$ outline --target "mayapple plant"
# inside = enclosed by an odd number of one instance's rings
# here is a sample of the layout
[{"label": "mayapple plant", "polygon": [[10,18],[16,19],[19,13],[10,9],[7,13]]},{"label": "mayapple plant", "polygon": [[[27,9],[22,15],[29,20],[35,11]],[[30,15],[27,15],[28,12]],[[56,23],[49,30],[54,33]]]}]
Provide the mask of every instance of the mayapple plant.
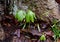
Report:
[{"label": "mayapple plant", "polygon": [[27,11],[27,12],[23,10],[20,10],[16,12],[15,18],[19,21],[23,21],[25,18],[26,23],[34,22],[34,19],[36,19],[35,13],[30,10]]},{"label": "mayapple plant", "polygon": [[19,21],[23,21],[24,17],[25,19],[26,13],[26,12],[22,10],[20,10],[16,12],[15,18]]},{"label": "mayapple plant", "polygon": [[34,22],[34,19],[36,19],[35,13],[30,10],[28,10],[26,15],[26,19],[25,17],[27,23],[32,22]]},{"label": "mayapple plant", "polygon": [[34,21],[36,18],[35,13],[30,10],[25,11],[23,10],[18,10],[16,13],[15,18],[20,22],[24,21],[25,19],[25,22],[23,28],[27,27],[26,26],[26,23],[34,22]]}]

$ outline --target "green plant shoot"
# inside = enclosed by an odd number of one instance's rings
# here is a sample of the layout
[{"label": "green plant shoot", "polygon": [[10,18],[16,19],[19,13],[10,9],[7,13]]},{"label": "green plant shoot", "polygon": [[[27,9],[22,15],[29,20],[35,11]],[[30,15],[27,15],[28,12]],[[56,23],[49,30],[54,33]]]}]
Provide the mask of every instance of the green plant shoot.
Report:
[{"label": "green plant shoot", "polygon": [[22,10],[20,10],[16,12],[15,18],[19,21],[23,21],[24,17],[25,19],[26,13],[26,12]]},{"label": "green plant shoot", "polygon": [[41,42],[42,41],[46,40],[45,34],[44,36],[43,34],[40,38]]},{"label": "green plant shoot", "polygon": [[28,10],[26,16],[26,21],[27,23],[32,22],[34,22],[34,19],[36,19],[35,13],[30,10]]}]

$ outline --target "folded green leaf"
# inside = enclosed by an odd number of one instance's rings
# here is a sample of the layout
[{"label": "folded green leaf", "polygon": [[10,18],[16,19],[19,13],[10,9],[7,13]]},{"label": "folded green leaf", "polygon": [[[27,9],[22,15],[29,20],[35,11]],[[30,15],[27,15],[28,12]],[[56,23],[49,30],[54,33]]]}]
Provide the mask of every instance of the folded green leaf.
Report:
[{"label": "folded green leaf", "polygon": [[29,14],[26,14],[26,21],[27,23],[31,21],[30,20]]},{"label": "folded green leaf", "polygon": [[19,21],[23,21],[24,17],[25,19],[26,13],[26,12],[22,10],[20,10],[16,13],[15,18]]},{"label": "folded green leaf", "polygon": [[34,22],[34,19],[36,19],[35,13],[30,10],[28,10],[26,16],[26,22]]},{"label": "folded green leaf", "polygon": [[15,18],[19,21],[23,21],[23,19],[25,19],[27,23],[32,22],[34,22],[34,19],[36,19],[35,13],[30,10],[29,10],[26,12],[22,10],[18,10],[20,11],[16,12]]},{"label": "folded green leaf", "polygon": [[45,34],[44,36],[43,34],[40,38],[41,42],[42,41],[46,40]]}]

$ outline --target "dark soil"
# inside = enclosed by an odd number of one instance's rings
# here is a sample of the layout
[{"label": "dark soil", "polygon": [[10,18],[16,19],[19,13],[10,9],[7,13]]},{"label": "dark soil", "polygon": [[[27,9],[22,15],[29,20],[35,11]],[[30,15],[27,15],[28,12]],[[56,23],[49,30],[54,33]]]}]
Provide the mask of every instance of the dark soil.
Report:
[{"label": "dark soil", "polygon": [[[39,39],[43,32],[45,33],[46,37],[47,40],[43,42],[54,42],[52,41],[54,40],[52,36],[53,36],[53,32],[49,29],[51,28],[48,28],[49,26],[47,22],[45,21],[40,20],[39,19],[37,23],[36,20],[34,24],[33,22],[30,26],[31,27],[25,28],[27,29],[22,29],[21,25],[20,27],[19,25],[20,25],[18,21],[15,19],[13,15],[2,15],[1,19],[2,17],[1,24],[3,29],[5,33],[5,37],[6,36],[4,40],[0,42],[41,42],[40,41]],[[35,23],[36,25],[39,21],[41,22],[38,24],[42,24],[40,25],[41,27],[41,32],[39,32],[36,28],[38,27],[34,28],[33,28]],[[43,29],[42,26],[46,25],[45,26]],[[47,25],[48,25],[48,26],[47,27]],[[15,41],[15,40],[16,40],[17,41]],[[42,42],[44,41],[41,41]],[[43,24],[44,24],[44,25],[43,25]]]}]

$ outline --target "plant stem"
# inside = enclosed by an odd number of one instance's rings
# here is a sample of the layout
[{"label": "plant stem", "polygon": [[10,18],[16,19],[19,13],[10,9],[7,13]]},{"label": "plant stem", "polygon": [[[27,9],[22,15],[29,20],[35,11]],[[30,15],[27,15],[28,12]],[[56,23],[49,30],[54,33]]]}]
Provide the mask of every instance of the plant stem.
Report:
[{"label": "plant stem", "polygon": [[58,36],[55,40],[55,42],[58,42]]},{"label": "plant stem", "polygon": [[38,31],[40,32],[41,31],[38,23],[37,25]]},{"label": "plant stem", "polygon": [[26,26],[26,22],[23,27],[24,30]]}]

